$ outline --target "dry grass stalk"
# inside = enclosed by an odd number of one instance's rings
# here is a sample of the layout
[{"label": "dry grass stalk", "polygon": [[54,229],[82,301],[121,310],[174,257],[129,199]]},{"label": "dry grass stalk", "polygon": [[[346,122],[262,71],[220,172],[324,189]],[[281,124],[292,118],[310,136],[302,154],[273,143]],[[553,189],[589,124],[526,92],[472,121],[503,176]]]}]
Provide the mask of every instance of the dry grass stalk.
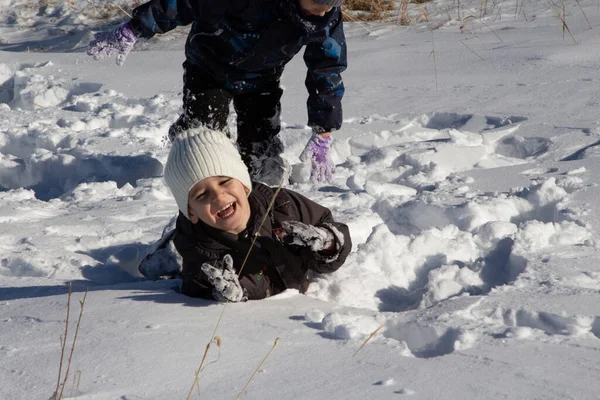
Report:
[{"label": "dry grass stalk", "polygon": [[[200,364],[195,373],[194,381],[188,394],[187,400],[191,399],[190,398],[196,386],[199,394],[199,377],[210,347],[214,340],[220,347],[220,338],[215,335],[219,327],[228,303],[224,303],[221,313],[218,319],[210,339],[206,347]],[[240,275],[246,263],[258,237],[260,229],[261,229],[274,204],[276,198],[284,183],[282,179],[269,204],[257,231],[254,235],[250,247],[238,272],[238,276]]]},{"label": "dry grass stalk", "polygon": [[424,22],[429,22],[429,20],[427,11],[426,7],[425,9],[421,7],[417,4],[415,4],[415,6],[417,9],[421,17],[421,20]]},{"label": "dry grass stalk", "polygon": [[485,59],[478,54],[462,41],[460,39],[459,42],[474,54],[482,60],[484,60]]},{"label": "dry grass stalk", "polygon": [[349,9],[349,10],[362,11],[370,11],[370,4],[371,2],[367,0],[348,0],[344,2],[343,7]]},{"label": "dry grass stalk", "polygon": [[[75,13],[99,19],[113,19],[115,14],[110,11],[120,11],[130,18],[133,17],[123,7],[114,0],[110,0],[109,2],[96,0],[94,3],[90,0],[85,1],[92,7],[88,8],[76,8],[73,0],[40,0],[39,5],[43,7],[59,5],[66,5],[66,7]],[[133,4],[128,4],[129,6],[134,7],[141,4],[140,2],[134,0]],[[96,3],[100,3],[100,7],[96,7]],[[121,3],[127,3],[129,2],[121,1]]]},{"label": "dry grass stalk", "polygon": [[82,372],[81,370],[77,370],[73,377],[73,382],[71,390],[71,397],[72,397],[76,400],[78,392],[79,392],[79,388]]},{"label": "dry grass stalk", "polygon": [[57,400],[61,400],[63,397],[64,389],[66,385],[68,378],[75,347],[76,342],[77,338],[83,313],[84,307],[88,292],[88,289],[86,289],[83,299],[80,303],[80,311],[79,316],[76,327],[71,349],[63,382],[60,394]]},{"label": "dry grass stalk", "polygon": [[59,366],[59,370],[56,388],[54,393],[50,399],[57,399],[58,393],[60,387],[62,372],[62,367],[63,363],[66,344],[66,339],[68,335],[69,322],[70,310],[71,297],[72,293],[72,285],[70,282],[67,284],[68,290],[67,313],[65,325],[65,329],[64,336],[61,340],[61,353]]},{"label": "dry grass stalk", "polygon": [[250,248],[246,255],[238,273],[239,277],[249,257],[251,251],[254,246],[256,241],[259,236],[259,232],[267,218],[269,213],[273,206],[276,198],[283,185],[283,179],[279,185],[274,194],[267,208],[267,211],[263,217],[259,226],[258,230],[254,233]]},{"label": "dry grass stalk", "polygon": [[97,9],[94,3],[93,4],[90,0],[86,0],[88,4],[90,4],[92,7],[94,11],[94,14],[98,14],[97,11]]},{"label": "dry grass stalk", "polygon": [[493,1],[490,7],[487,0],[485,0],[485,4],[480,8],[480,18],[482,18],[488,15],[490,15],[496,10],[497,14],[497,18],[502,19],[501,13],[501,9],[504,4],[503,2],[501,3],[497,0],[493,0]]},{"label": "dry grass stalk", "polygon": [[488,25],[484,22],[482,21],[484,20],[479,20],[480,24],[481,23],[487,28],[497,37],[500,42],[504,43],[503,39]]},{"label": "dry grass stalk", "polygon": [[211,336],[211,340],[209,342],[206,346],[201,362],[198,368],[195,372],[195,376],[194,381],[187,396],[186,400],[190,399],[195,387],[200,397],[199,375],[203,369],[204,363],[207,357],[211,345],[214,341],[220,349],[221,339],[217,336],[215,334],[219,326],[224,314],[226,307],[228,303],[225,303],[223,307],[219,318]]},{"label": "dry grass stalk", "polygon": [[348,0],[344,2],[343,10],[356,11],[361,13],[355,16],[355,20],[367,21],[380,20],[384,18],[384,16],[394,9],[395,5],[395,1],[389,0]]},{"label": "dry grass stalk", "polygon": [[581,5],[579,0],[576,0],[577,3],[583,14],[590,29],[591,30],[593,29],[587,16],[584,10]]},{"label": "dry grass stalk", "polygon": [[355,18],[350,14],[343,10],[342,9],[342,14],[346,17],[360,25],[360,26],[368,32],[368,34],[372,34],[372,31],[363,23]]},{"label": "dry grass stalk", "polygon": [[353,355],[352,357],[356,356],[359,352],[375,335],[386,325],[387,321],[386,321],[374,331],[369,335],[369,336],[356,351]]},{"label": "dry grass stalk", "polygon": [[411,22],[410,18],[408,14],[408,6],[409,0],[401,0],[400,7],[400,25],[401,25],[405,26],[410,24]]},{"label": "dry grass stalk", "polygon": [[[504,3],[500,4],[497,8],[497,19],[502,20],[502,12],[501,14],[502,6],[505,4]],[[526,15],[525,18],[526,20]]]},{"label": "dry grass stalk", "polygon": [[438,81],[437,68],[436,61],[435,48],[434,41],[433,30],[431,31],[432,45],[432,50],[434,69],[435,81],[436,93],[436,97],[438,94]]},{"label": "dry grass stalk", "polygon": [[[218,336],[214,336],[212,341],[208,344],[206,349],[201,363],[199,369],[194,372],[195,376],[199,377],[200,371],[206,367],[202,367],[203,364],[207,356],[209,348],[212,343],[215,343],[220,350],[221,346],[221,338]],[[195,387],[198,394],[198,398],[200,398],[200,389],[199,380],[197,377],[195,380],[195,386],[192,387],[192,391],[194,387]],[[188,400],[190,397],[192,392],[191,392],[189,393],[188,394]],[[221,357],[218,357],[216,361],[211,362],[211,364],[217,361]],[[223,312],[223,311],[222,311],[221,316],[222,318]]]},{"label": "dry grass stalk", "polygon": [[500,42],[504,43],[503,39],[487,24],[484,22],[482,18],[477,18],[471,10],[466,9],[465,11],[470,12],[472,13],[462,18],[463,25],[460,28],[462,32],[462,30],[466,24],[467,21],[472,20],[476,20],[478,21],[488,29],[497,37]]},{"label": "dry grass stalk", "polygon": [[236,400],[240,399],[240,398],[252,381],[258,372],[259,370],[266,361],[273,351],[278,344],[280,340],[281,339],[277,338],[276,339],[271,349],[256,369],[246,384],[240,392],[236,398]]},{"label": "dry grass stalk", "polygon": [[[354,353],[353,352],[352,358],[356,356],[360,351],[386,324],[388,322],[386,321],[368,336],[368,337]],[[332,381],[337,380],[342,373],[343,371],[342,369],[338,369],[336,374],[331,377],[321,386],[320,390],[323,391]],[[315,398],[325,398],[322,396],[318,396]]]},{"label": "dry grass stalk", "polygon": [[572,39],[575,44],[577,44],[576,40],[575,39],[568,26],[564,17],[565,13],[564,4],[562,10],[560,9],[557,10],[553,8],[559,20],[562,24],[563,39],[564,41],[565,31],[568,32]]},{"label": "dry grass stalk", "polygon": [[130,14],[125,10],[118,4],[115,4],[116,7],[124,13],[124,14],[130,18],[133,18],[131,14]]},{"label": "dry grass stalk", "polygon": [[[566,12],[564,3],[563,2],[562,9],[562,19],[563,21],[562,26],[562,30],[563,42],[565,37],[566,16]],[[561,19],[561,14],[559,14],[559,19]]]}]

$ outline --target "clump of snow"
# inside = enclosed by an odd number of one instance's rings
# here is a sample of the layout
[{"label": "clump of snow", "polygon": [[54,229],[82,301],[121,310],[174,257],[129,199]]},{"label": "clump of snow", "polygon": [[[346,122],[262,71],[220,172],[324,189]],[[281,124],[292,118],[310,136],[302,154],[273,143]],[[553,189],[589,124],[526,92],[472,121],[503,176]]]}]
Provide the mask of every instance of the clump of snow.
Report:
[{"label": "clump of snow", "polygon": [[345,314],[334,312],[324,316],[321,322],[321,329],[325,332],[331,335],[337,339],[358,339],[367,337],[382,325],[376,317],[359,315]]},{"label": "clump of snow", "polygon": [[32,71],[54,66],[51,62],[42,64],[16,72],[12,78],[13,84],[12,90],[13,94],[13,98],[11,102],[11,107],[33,110],[35,109],[53,107],[57,106],[66,100],[69,95],[69,91],[63,87],[56,77],[40,75]]},{"label": "clump of snow", "polygon": [[107,182],[102,182],[82,183],[61,196],[61,200],[70,203],[77,203],[84,202],[93,203],[109,199],[118,199],[116,200],[126,199],[138,192],[129,183],[120,188],[117,185],[115,181],[109,181]]},{"label": "clump of snow", "polygon": [[463,293],[465,289],[483,287],[485,284],[477,272],[465,267],[461,268],[456,265],[445,265],[437,269],[429,272],[428,277],[427,289],[421,303],[421,307],[428,307],[440,301]]},{"label": "clump of snow", "polygon": [[403,395],[408,395],[408,396],[412,395],[416,393],[414,390],[407,388],[404,388],[397,390],[395,393]]},{"label": "clump of snow", "polygon": [[323,319],[324,319],[326,314],[319,310],[315,309],[313,309],[305,314],[305,319],[310,322],[318,323],[322,323]]},{"label": "clump of snow", "polygon": [[585,173],[587,170],[586,168],[582,166],[582,167],[572,169],[572,170],[567,171],[567,175],[577,175]]},{"label": "clump of snow", "polygon": [[553,222],[546,223],[539,221],[529,221],[523,225],[523,227],[516,235],[517,248],[522,249],[523,252],[538,252],[546,248],[553,246],[588,245],[592,246],[593,240],[593,235],[588,229],[572,222],[551,223]]}]

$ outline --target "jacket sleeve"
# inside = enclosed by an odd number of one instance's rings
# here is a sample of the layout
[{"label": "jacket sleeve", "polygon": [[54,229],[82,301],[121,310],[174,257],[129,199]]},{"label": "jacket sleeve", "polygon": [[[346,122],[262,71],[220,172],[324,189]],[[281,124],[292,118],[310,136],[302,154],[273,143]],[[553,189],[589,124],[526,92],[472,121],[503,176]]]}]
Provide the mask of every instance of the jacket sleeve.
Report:
[{"label": "jacket sleeve", "polygon": [[316,133],[328,132],[339,129],[342,124],[342,110],[341,101],[345,90],[341,75],[347,66],[347,52],[341,11],[338,7],[334,12],[331,22],[327,26],[324,33],[319,41],[310,42],[305,48],[304,59],[308,69],[305,82],[308,92],[307,106],[308,110],[308,124]]},{"label": "jacket sleeve", "polygon": [[331,231],[336,241],[337,253],[332,256],[328,255],[327,256],[312,252],[308,249],[305,249],[305,256],[313,260],[308,268],[318,273],[327,273],[334,272],[342,266],[346,259],[352,248],[352,244],[348,226],[345,224],[335,221],[330,210],[307,198],[298,193],[290,191],[286,191],[295,204],[299,214],[299,221],[308,224],[327,229]]},{"label": "jacket sleeve", "polygon": [[183,262],[183,267],[181,276],[182,282],[181,293],[188,296],[209,299],[214,299],[212,292],[214,287],[208,282],[207,277],[201,269],[202,264],[206,262],[213,263],[220,258],[220,254],[211,254],[205,251],[201,251],[195,244],[193,239],[191,222],[184,217],[182,213],[179,213],[176,226],[176,231],[174,239],[174,244],[178,253],[182,256]]},{"label": "jacket sleeve", "polygon": [[132,13],[133,17],[130,21],[129,24],[136,36],[144,38],[150,38],[157,34],[162,34],[172,30],[179,26],[184,26],[190,24],[194,19],[194,11],[191,6],[190,0],[152,0],[135,8]]},{"label": "jacket sleeve", "polygon": [[178,252],[182,255],[183,260],[182,281],[181,293],[187,296],[214,300],[213,293],[213,286],[209,283],[205,274],[201,269],[201,265],[206,262],[211,262],[210,260],[199,258],[193,248],[182,249],[177,248]]}]

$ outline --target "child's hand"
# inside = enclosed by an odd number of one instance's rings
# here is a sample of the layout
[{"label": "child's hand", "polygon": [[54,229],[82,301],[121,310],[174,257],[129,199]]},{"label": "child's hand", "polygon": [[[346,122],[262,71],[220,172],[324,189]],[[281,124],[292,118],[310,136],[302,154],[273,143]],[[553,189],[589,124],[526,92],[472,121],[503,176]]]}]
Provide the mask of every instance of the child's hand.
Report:
[{"label": "child's hand", "polygon": [[328,133],[319,134],[313,133],[306,146],[300,156],[300,161],[311,161],[311,176],[310,178],[312,182],[331,182],[333,173],[335,170],[335,166],[329,154],[329,150],[333,139]]},{"label": "child's hand", "polygon": [[94,40],[89,43],[88,46],[87,54],[91,56],[96,60],[104,59],[114,54],[117,54],[116,61],[117,65],[122,65],[130,51],[132,50],[137,39],[137,38],[127,22],[113,30],[100,32],[99,32],[94,35]]},{"label": "child's hand", "polygon": [[241,286],[237,275],[233,267],[233,261],[231,256],[227,253],[222,260],[215,263],[215,267],[205,262],[201,267],[202,271],[207,275],[208,280],[213,287],[213,296],[217,301],[226,302],[239,302],[248,300]]},{"label": "child's hand", "polygon": [[282,226],[284,232],[281,236],[281,239],[284,244],[308,247],[314,252],[331,251],[335,251],[335,240],[332,232],[325,228],[317,227],[312,225],[308,225],[298,221],[283,221]]}]

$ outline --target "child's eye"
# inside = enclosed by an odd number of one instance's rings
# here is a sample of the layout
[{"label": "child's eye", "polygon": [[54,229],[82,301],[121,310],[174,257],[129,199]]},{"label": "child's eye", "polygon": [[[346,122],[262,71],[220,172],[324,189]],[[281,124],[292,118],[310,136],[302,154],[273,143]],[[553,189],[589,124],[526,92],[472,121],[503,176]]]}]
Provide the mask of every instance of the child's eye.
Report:
[{"label": "child's eye", "polygon": [[221,182],[221,185],[225,185],[231,182],[232,182],[232,178],[228,178]]},{"label": "child's eye", "polygon": [[206,194],[206,192],[204,192],[200,193],[199,195],[197,195],[195,199],[198,200],[200,200],[204,198]]}]

